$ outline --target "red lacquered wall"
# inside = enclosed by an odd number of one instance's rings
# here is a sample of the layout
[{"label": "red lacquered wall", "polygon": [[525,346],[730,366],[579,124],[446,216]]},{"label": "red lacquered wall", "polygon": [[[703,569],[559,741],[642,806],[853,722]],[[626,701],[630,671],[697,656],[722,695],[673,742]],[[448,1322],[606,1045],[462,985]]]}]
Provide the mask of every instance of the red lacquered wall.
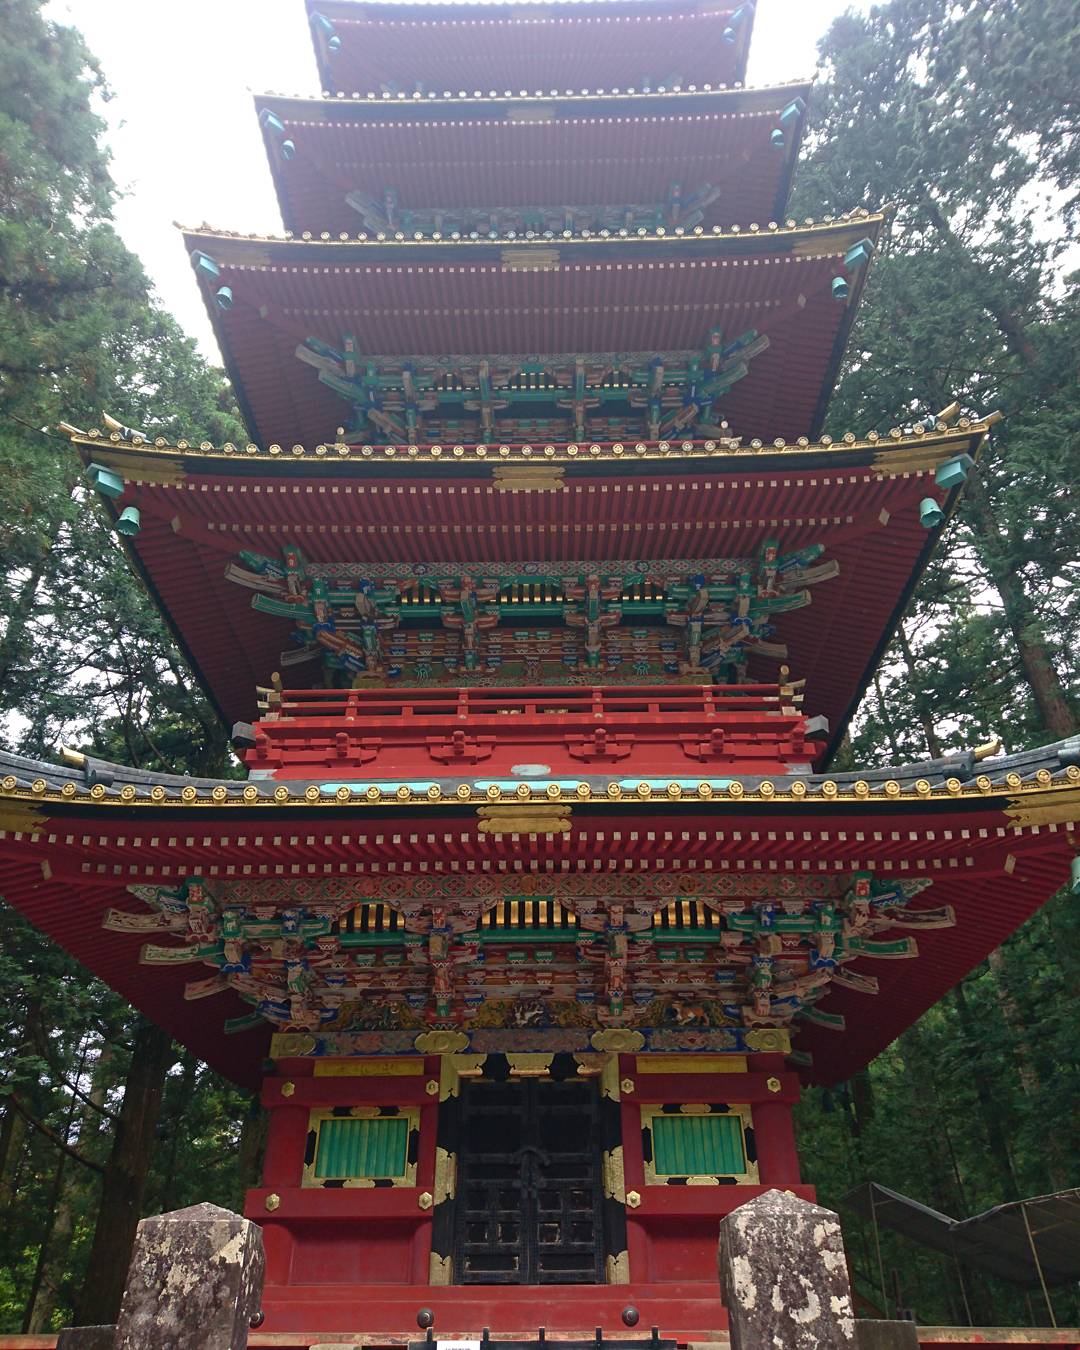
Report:
[{"label": "red lacquered wall", "polygon": [[[427,1284],[438,1099],[439,1060],[416,1058],[407,1074],[392,1069],[402,1061],[345,1061],[281,1060],[276,1075],[264,1079],[262,1099],[270,1114],[262,1187],[248,1193],[245,1214],[263,1225],[268,1284],[411,1285]],[[356,1106],[413,1107],[421,1113],[415,1185],[384,1187],[332,1187],[304,1185],[304,1162],[311,1110]]]},{"label": "red lacquered wall", "polygon": [[[441,1330],[469,1331],[477,1316],[494,1330],[524,1321],[554,1328],[553,1287],[431,1286],[430,1280],[440,1082],[448,1076],[438,1056],[388,1060],[278,1060],[277,1073],[265,1079],[262,1098],[271,1115],[262,1187],[248,1193],[246,1214],[262,1224],[267,1258],[267,1324],[283,1330],[310,1324],[331,1329],[409,1332],[421,1305],[436,1309]],[[673,1317],[687,1322],[681,1330],[699,1337],[725,1325],[716,1275],[718,1224],[723,1216],[768,1188],[781,1187],[813,1200],[813,1188],[801,1185],[791,1115],[799,1090],[796,1076],[784,1070],[783,1055],[756,1055],[726,1062],[736,1072],[715,1072],[715,1058],[620,1055],[603,1078],[610,1096],[617,1071],[626,1221],[626,1283],[592,1291],[596,1318],[619,1325],[622,1306],[634,1303],[646,1325],[663,1324],[674,1333]],[[304,1186],[304,1163],[311,1111],[360,1106],[417,1109],[420,1121],[415,1184],[376,1187]],[[647,1179],[642,1140],[642,1108],[691,1102],[749,1107],[758,1174],[756,1184],[673,1184]],[[559,1300],[586,1291],[566,1288]],[[686,1072],[687,1067],[710,1067],[710,1072]]]}]

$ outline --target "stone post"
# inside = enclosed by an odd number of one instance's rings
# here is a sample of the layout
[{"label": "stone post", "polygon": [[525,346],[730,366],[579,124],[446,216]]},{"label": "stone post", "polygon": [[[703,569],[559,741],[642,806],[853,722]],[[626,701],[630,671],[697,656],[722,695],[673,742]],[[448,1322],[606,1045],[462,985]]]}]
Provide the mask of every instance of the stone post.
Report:
[{"label": "stone post", "polygon": [[859,1350],[919,1350],[919,1342],[916,1324],[910,1321],[860,1320],[856,1323]]},{"label": "stone post", "polygon": [[253,1223],[219,1207],[206,1203],[144,1219],[139,1223],[116,1330],[115,1350],[243,1350],[248,1344],[248,1328],[259,1312],[264,1274],[264,1257],[261,1230]]},{"label": "stone post", "polygon": [[89,1327],[67,1328],[61,1329],[58,1333],[55,1350],[114,1350],[116,1331],[115,1325],[101,1325]]},{"label": "stone post", "polygon": [[839,1219],[835,1213],[779,1190],[770,1190],[733,1211],[720,1224],[719,1270],[722,1291],[729,1315],[731,1350],[857,1350],[856,1327]]}]

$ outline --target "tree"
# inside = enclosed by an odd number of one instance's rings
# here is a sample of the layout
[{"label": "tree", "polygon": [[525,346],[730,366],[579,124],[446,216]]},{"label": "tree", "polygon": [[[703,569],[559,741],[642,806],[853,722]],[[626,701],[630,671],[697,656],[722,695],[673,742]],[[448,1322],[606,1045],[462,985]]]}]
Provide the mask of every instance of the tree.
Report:
[{"label": "tree", "polygon": [[[102,409],[152,434],[180,437],[195,427],[218,440],[242,437],[229,389],[156,303],[140,264],[117,236],[111,217],[114,194],[97,106],[108,93],[78,33],[45,19],[39,0],[11,0],[0,9],[0,458],[0,717],[24,751],[49,755],[63,739],[147,767],[208,773],[231,771],[226,734],[192,680],[101,511],[57,422],[96,423]],[[2,904],[0,962],[5,998],[0,1014],[0,1190],[5,1216],[0,1242],[0,1315],[11,1329],[45,1329],[71,1314],[87,1269],[94,1270],[79,1303],[94,1320],[111,1320],[130,1239],[149,1192],[165,1205],[172,1190],[196,1190],[182,1157],[173,1160],[168,1192],[157,1177],[156,1127],[175,1052],[164,1033],[134,1018],[125,1004]],[[193,1120],[219,1119],[214,1138],[219,1156],[206,1167],[210,1195],[236,1204],[245,1097],[204,1070],[171,1121],[178,1137],[192,1143]],[[191,1153],[208,1161],[200,1144]]]},{"label": "tree", "polygon": [[[1077,281],[1062,274],[1062,246],[1073,237],[1077,110],[1068,80],[1055,84],[1080,38],[1073,6],[1061,0],[888,0],[863,15],[845,14],[822,43],[824,78],[816,92],[810,153],[797,184],[798,211],[818,216],[859,203],[893,203],[893,225],[877,260],[831,413],[834,431],[886,427],[936,411],[957,397],[971,411],[1005,412],[852,729],[848,755],[863,764],[961,749],[1001,735],[1012,750],[1074,733],[1078,724],[1077,603],[1080,327],[1076,317]],[[800,1110],[801,1154],[824,1202],[836,1204],[860,1181],[874,1179],[960,1217],[1019,1195],[1041,1194],[1071,1180],[1066,1160],[1077,1157],[1080,1075],[1073,1073],[1080,932],[1069,898],[1058,896],[871,1066],[858,1094],[874,1111],[836,1110],[855,1094],[812,1092]],[[1031,1321],[1034,1313],[1012,1287],[963,1272],[885,1232],[862,1235],[848,1210],[858,1285],[885,1308],[891,1303],[890,1269],[904,1270],[904,1296],[924,1321]],[[1058,1295],[1059,1322],[1077,1316],[1068,1295]]]}]

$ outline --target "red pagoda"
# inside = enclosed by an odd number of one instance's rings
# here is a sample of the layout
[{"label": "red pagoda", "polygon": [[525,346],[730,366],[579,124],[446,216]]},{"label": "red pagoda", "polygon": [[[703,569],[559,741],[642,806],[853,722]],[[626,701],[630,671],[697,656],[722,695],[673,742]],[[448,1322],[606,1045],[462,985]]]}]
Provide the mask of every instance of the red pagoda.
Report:
[{"label": "red pagoda", "polygon": [[829,774],[826,767],[992,424],[952,409],[887,434],[823,436],[824,415],[884,221],[870,209],[802,223],[784,216],[811,90],[804,83],[748,91],[742,84],[755,7],[716,0],[591,0],[519,5],[308,2],[324,96],[255,99],[287,234],[276,239],[192,229],[183,236],[253,443],[162,442],[120,426],[68,431],[150,590],[249,768],[246,783],[146,773],[74,754],[63,767],[2,756],[0,860],[5,896],[149,1016],[227,1076],[260,1089],[272,1117],[262,1186],[247,1199],[266,1236],[265,1334],[300,1348],[336,1332],[371,1342],[407,1338],[426,1307],[441,1333],[620,1331],[627,1308],[679,1340],[718,1340],[727,1322],[714,1277],[717,1220],[764,1189],[802,1187],[791,1116],[801,1081],[838,1082],[865,1065],[1068,879],[1080,809],[1080,745]]}]

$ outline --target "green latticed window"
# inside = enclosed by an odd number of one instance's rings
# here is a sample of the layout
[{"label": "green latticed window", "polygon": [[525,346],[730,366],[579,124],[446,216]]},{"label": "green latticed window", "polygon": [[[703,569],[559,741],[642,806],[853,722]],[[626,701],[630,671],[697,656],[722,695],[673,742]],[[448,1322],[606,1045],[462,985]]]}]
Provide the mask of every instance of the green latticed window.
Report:
[{"label": "green latticed window", "polygon": [[411,1185],[415,1183],[417,1112],[396,1108],[373,1111],[370,1107],[351,1110],[313,1112],[310,1128],[305,1171],[305,1185]]},{"label": "green latticed window", "polygon": [[655,1116],[652,1123],[655,1171],[662,1175],[723,1175],[742,1174],[746,1167],[741,1117],[722,1115],[683,1116]]},{"label": "green latticed window", "polygon": [[658,1107],[646,1106],[641,1108],[646,1181],[653,1183],[677,1184],[688,1178],[712,1178],[728,1182],[752,1182],[758,1180],[750,1110],[747,1106],[705,1105],[691,1106],[671,1105]]}]

